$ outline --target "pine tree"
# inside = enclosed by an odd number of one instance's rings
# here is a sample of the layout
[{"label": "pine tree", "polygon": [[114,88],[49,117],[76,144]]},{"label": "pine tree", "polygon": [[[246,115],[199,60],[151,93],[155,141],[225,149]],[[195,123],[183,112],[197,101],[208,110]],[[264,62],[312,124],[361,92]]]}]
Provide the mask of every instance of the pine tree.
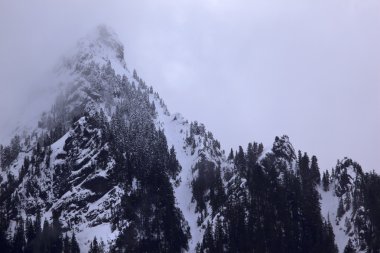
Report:
[{"label": "pine tree", "polygon": [[168,170],[172,179],[175,179],[179,173],[180,167],[179,163],[176,157],[176,153],[174,147],[175,146],[172,146],[169,153],[168,166]]},{"label": "pine tree", "polygon": [[323,173],[322,183],[323,185],[323,190],[325,191],[329,191],[330,178],[328,170],[325,170],[327,171]]},{"label": "pine tree", "polygon": [[70,251],[71,249],[70,240],[67,234],[67,232],[63,240],[63,253],[69,253],[72,251]]},{"label": "pine tree", "polygon": [[101,241],[100,239],[99,248],[99,253],[105,253],[105,244],[102,239]]},{"label": "pine tree", "polygon": [[310,160],[306,152],[305,152],[301,159],[299,163],[300,173],[303,184],[304,185],[313,185],[312,178],[312,173],[310,173],[310,168],[309,166]]},{"label": "pine tree", "polygon": [[298,150],[297,163],[300,169],[301,166],[302,160],[302,154],[301,150]]},{"label": "pine tree", "polygon": [[18,222],[13,240],[12,251],[10,252],[15,253],[23,253],[26,245],[24,227],[24,222],[22,218],[20,218],[19,222]]},{"label": "pine tree", "polygon": [[338,249],[336,244],[335,243],[335,236],[333,230],[333,228],[329,219],[328,219],[327,223],[325,222],[323,230],[323,240],[320,246],[322,247],[321,250],[323,249],[323,252],[330,253],[338,253]]},{"label": "pine tree", "polygon": [[70,243],[71,247],[71,253],[80,253],[80,251],[78,243],[75,236],[75,234],[73,231]]},{"label": "pine tree", "polygon": [[29,218],[27,218],[26,221],[26,238],[28,242],[28,243],[35,239],[36,235],[32,220]]},{"label": "pine tree", "polygon": [[211,253],[215,252],[214,239],[213,234],[212,227],[210,222],[208,222],[206,228],[202,245],[202,249],[201,251],[206,253],[207,252]]},{"label": "pine tree", "polygon": [[253,145],[250,143],[249,142],[247,149],[246,158],[247,168],[248,172],[246,173],[249,173],[249,170],[254,166],[256,162],[258,157],[257,150],[257,143],[254,143]]},{"label": "pine tree", "polygon": [[351,202],[351,197],[349,192],[348,191],[344,200],[344,205],[345,211],[347,211],[351,208],[351,204],[352,200]]},{"label": "pine tree", "polygon": [[247,173],[246,168],[246,160],[244,151],[242,147],[240,146],[239,145],[239,150],[235,157],[235,165],[238,171],[242,177],[246,177]]},{"label": "pine tree", "polygon": [[39,210],[38,209],[36,216],[35,222],[34,223],[35,235],[38,236],[41,234],[41,214]]},{"label": "pine tree", "polygon": [[216,169],[215,174],[215,179],[214,188],[216,192],[217,205],[218,209],[221,205],[222,206],[226,199],[226,195],[224,189],[223,181],[222,181],[220,168],[219,165]]},{"label": "pine tree", "polygon": [[7,230],[6,222],[5,220],[5,216],[3,212],[1,210],[0,212],[0,247],[1,251],[5,253],[9,253],[10,251],[10,245],[6,230]]},{"label": "pine tree", "polygon": [[51,248],[52,252],[62,252],[63,248],[62,228],[62,226],[59,220],[59,213],[55,211],[53,211],[53,219],[51,231],[51,236],[50,234],[51,240]]},{"label": "pine tree", "polygon": [[312,174],[313,180],[316,184],[320,184],[321,180],[319,168],[318,163],[317,157],[316,156],[312,156],[310,169]]},{"label": "pine tree", "polygon": [[225,235],[223,229],[223,225],[219,216],[218,216],[216,220],[214,237],[215,247],[215,252],[224,252]]},{"label": "pine tree", "polygon": [[356,250],[355,250],[353,245],[351,239],[349,239],[347,244],[345,248],[344,249],[344,253],[356,253]]},{"label": "pine tree", "polygon": [[235,158],[234,157],[233,149],[231,148],[228,158],[229,161],[231,161]]},{"label": "pine tree", "polygon": [[38,243],[38,251],[43,252],[51,252],[52,245],[52,241],[51,238],[52,232],[49,224],[47,220],[45,218],[43,225],[42,231],[37,241]]},{"label": "pine tree", "polygon": [[258,146],[258,150],[257,153],[259,157],[263,152],[264,150],[264,147],[262,143],[261,142]]},{"label": "pine tree", "polygon": [[337,212],[337,218],[339,218],[339,219],[344,215],[345,211],[342,198],[340,198],[338,207]]},{"label": "pine tree", "polygon": [[90,243],[90,248],[88,249],[88,253],[94,253],[94,249],[93,242]]},{"label": "pine tree", "polygon": [[368,252],[380,252],[380,237],[379,239],[380,231],[380,215],[379,217],[380,209],[380,176],[375,173],[376,172],[372,172],[365,175],[364,181],[362,185],[362,190],[364,194],[364,202],[363,204],[366,210],[368,210],[368,214],[367,218],[371,223],[371,228],[367,230],[366,242],[368,246]]},{"label": "pine tree", "polygon": [[25,250],[25,253],[29,253],[33,252],[33,241],[34,241],[36,237],[35,230],[32,220],[29,218],[27,218],[26,221],[26,238],[27,242]]},{"label": "pine tree", "polygon": [[100,253],[99,246],[96,238],[95,236],[92,242],[91,241],[89,252],[87,253]]}]

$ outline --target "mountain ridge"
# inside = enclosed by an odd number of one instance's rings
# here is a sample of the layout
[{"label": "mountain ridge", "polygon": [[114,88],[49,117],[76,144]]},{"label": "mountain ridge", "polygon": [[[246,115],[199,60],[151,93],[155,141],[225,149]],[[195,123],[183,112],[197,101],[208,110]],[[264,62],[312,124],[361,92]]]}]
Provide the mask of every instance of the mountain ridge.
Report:
[{"label": "mountain ridge", "polygon": [[[59,222],[63,232],[76,234],[82,253],[91,250],[94,236],[105,243],[104,249],[117,253],[125,250],[175,252],[186,250],[190,252],[245,252],[250,249],[266,252],[279,252],[289,250],[303,252],[300,248],[335,251],[334,240],[335,235],[339,252],[343,252],[350,238],[356,250],[362,252],[370,246],[367,231],[371,215],[363,196],[356,195],[365,187],[363,183],[369,175],[363,173],[360,165],[348,159],[339,162],[329,176],[323,171],[322,183],[316,156],[310,159],[306,153],[297,155],[287,136],[276,137],[271,149],[264,148],[261,143],[250,143],[246,151],[241,147],[227,157],[219,143],[202,123],[188,121],[179,114],[171,114],[160,96],[140,78],[136,71],[130,72],[124,58],[124,48],[113,31],[105,26],[99,26],[95,31],[80,41],[70,57],[66,57],[56,68],[56,99],[50,110],[43,113],[34,127],[28,132],[23,131],[14,137],[9,146],[1,146],[0,196],[5,204],[0,208],[6,219],[7,234],[13,235],[22,220],[29,219],[36,220],[39,212],[46,221]],[[293,234],[300,236],[293,245],[287,241]],[[257,237],[265,235],[262,241],[248,241],[253,235]],[[345,202],[344,210],[338,211],[341,201]],[[241,233],[243,239],[231,237],[236,233]],[[261,209],[260,205],[267,207],[271,212]],[[169,222],[166,217],[172,217],[175,222]],[[272,246],[272,240],[282,242]],[[155,221],[152,225],[144,219]],[[283,202],[278,195],[290,202]],[[307,219],[315,219],[314,224]],[[286,232],[279,234],[278,229]],[[134,238],[132,243],[128,238]]]}]

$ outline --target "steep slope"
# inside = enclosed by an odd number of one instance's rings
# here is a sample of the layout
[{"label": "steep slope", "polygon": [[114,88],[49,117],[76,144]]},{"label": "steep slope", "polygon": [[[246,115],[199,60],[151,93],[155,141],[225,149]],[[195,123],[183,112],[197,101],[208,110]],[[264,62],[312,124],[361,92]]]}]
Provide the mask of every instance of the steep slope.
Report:
[{"label": "steep slope", "polygon": [[[119,223],[122,215],[115,215],[125,195],[132,194],[124,192],[128,187],[117,179],[120,167],[118,157],[110,152],[119,141],[109,140],[120,134],[118,127],[123,127],[125,123],[117,122],[126,120],[129,137],[120,136],[128,147],[129,152],[146,152],[144,145],[152,145],[146,131],[164,131],[169,147],[173,146],[181,168],[179,175],[173,178],[172,183],[178,207],[190,225],[191,239],[188,247],[192,253],[200,237],[201,231],[196,224],[197,216],[192,202],[191,181],[193,177],[192,167],[203,155],[215,163],[221,163],[225,160],[220,150],[220,144],[214,140],[211,133],[206,133],[203,126],[198,126],[203,129],[195,134],[197,140],[190,145],[185,141],[193,126],[179,115],[172,116],[161,99],[135,72],[131,73],[126,66],[123,49],[115,34],[108,28],[100,26],[96,31],[79,42],[77,48],[57,66],[55,79],[52,85],[56,88],[57,97],[50,111],[45,111],[31,131],[18,132],[13,145],[15,154],[9,157],[3,151],[1,177],[2,191],[1,198],[12,203],[13,209],[7,208],[7,215],[10,222],[10,228],[15,227],[16,220],[29,217],[35,220],[36,212],[42,212],[44,218],[51,220],[54,212],[59,212],[64,231],[76,232],[82,252],[87,252],[90,242],[95,236],[111,245],[120,233]],[[150,124],[154,124],[157,130],[147,130]],[[131,178],[131,184],[136,184],[136,178]]]},{"label": "steep slope", "polygon": [[[230,167],[220,149],[220,145],[212,136],[210,132],[207,133],[204,126],[197,123],[188,123],[180,114],[171,115],[161,107],[159,107],[157,121],[158,126],[163,128],[166,134],[169,145],[174,146],[177,153],[177,158],[181,165],[182,169],[180,175],[180,183],[175,190],[175,194],[180,208],[189,224],[192,237],[190,241],[190,252],[194,251],[197,243],[201,240],[203,229],[196,224],[199,217],[195,210],[196,206],[193,200],[192,186],[191,184],[197,172],[193,169],[197,162],[203,157],[212,162],[221,165],[226,169]],[[195,127],[197,130],[194,136],[194,141],[192,144],[188,141],[192,131]]]},{"label": "steep slope", "polygon": [[[104,110],[108,112],[108,120],[119,101],[112,96],[123,83],[120,76],[116,76],[115,70],[131,76],[127,69],[123,56],[123,48],[113,33],[104,27],[99,27],[96,32],[81,40],[73,53],[58,66],[55,78],[51,85],[57,87],[57,97],[50,111],[44,112],[32,131],[20,133],[24,141],[19,144],[20,153],[17,159],[10,165],[6,164],[2,167],[12,168],[12,171],[2,170],[3,184],[14,191],[9,201],[14,201],[16,194],[19,204],[16,211],[10,214],[10,219],[15,220],[20,213],[22,217],[35,216],[37,210],[42,211],[45,218],[51,219],[52,210],[62,209],[61,221],[65,227],[78,233],[81,248],[87,252],[89,237],[98,236],[106,241],[115,239],[116,230],[111,233],[110,218],[112,205],[118,205],[122,191],[116,183],[111,183],[106,176],[112,168],[112,159],[99,170],[95,168],[93,163],[108,150],[107,144],[99,138],[102,136],[101,130],[90,121],[88,117]],[[28,157],[28,165],[25,165],[24,157]],[[10,184],[9,179],[16,181],[15,185]],[[6,198],[6,193],[1,195]]]}]

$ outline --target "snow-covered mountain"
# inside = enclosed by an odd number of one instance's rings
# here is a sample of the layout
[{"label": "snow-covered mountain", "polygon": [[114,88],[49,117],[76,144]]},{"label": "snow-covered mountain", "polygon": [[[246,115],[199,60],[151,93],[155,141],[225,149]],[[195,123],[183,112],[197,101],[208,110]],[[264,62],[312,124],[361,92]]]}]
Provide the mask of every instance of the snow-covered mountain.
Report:
[{"label": "snow-covered mountain", "polygon": [[[188,121],[179,114],[172,114],[158,94],[140,78],[136,72],[129,69],[124,57],[124,48],[114,32],[105,26],[99,26],[95,31],[84,38],[57,66],[52,76],[50,94],[41,106],[28,109],[39,117],[29,115],[27,125],[20,125],[9,145],[1,146],[0,196],[2,220],[0,225],[6,232],[4,237],[16,241],[23,220],[52,223],[52,231],[58,227],[61,234],[76,235],[81,252],[93,251],[94,237],[103,242],[105,251],[120,252],[197,252],[306,252],[335,252],[334,238],[341,253],[351,239],[354,249],[366,252],[375,230],[372,213],[364,195],[364,181],[370,176],[364,173],[358,164],[348,159],[341,161],[330,175],[323,174],[322,184],[316,158],[309,159],[306,153],[297,155],[287,136],[276,137],[271,150],[258,143],[250,143],[246,151],[241,148],[227,157],[218,142],[202,123]],[[42,244],[29,245],[28,231],[24,251],[30,247],[38,253]]]},{"label": "snow-covered mountain", "polygon": [[[53,81],[55,102],[51,106],[50,111],[41,111],[39,119],[34,121],[34,127],[27,130],[23,127],[17,134],[17,143],[20,147],[17,157],[9,164],[5,164],[1,172],[2,185],[9,184],[9,180],[18,182],[12,189],[11,199],[18,198],[17,211],[12,215],[10,228],[14,227],[17,215],[34,218],[37,209],[42,212],[44,218],[51,219],[53,210],[62,209],[60,220],[66,230],[75,231],[82,251],[86,252],[94,236],[108,243],[113,242],[120,231],[111,227],[111,209],[119,204],[123,190],[119,184],[111,182],[109,178],[115,162],[111,159],[100,170],[92,168],[102,154],[109,152],[109,145],[99,140],[104,134],[88,119],[96,114],[101,114],[106,121],[112,121],[112,115],[123,105],[129,121],[153,121],[156,127],[165,133],[169,148],[173,146],[182,169],[178,176],[174,189],[177,204],[189,225],[191,234],[189,248],[192,252],[200,239],[203,230],[196,225],[197,215],[195,211],[195,205],[192,201],[191,181],[195,172],[191,169],[203,155],[216,164],[230,165],[226,163],[219,144],[201,123],[190,123],[179,114],[171,114],[160,97],[138,77],[136,73],[129,70],[124,59],[124,49],[114,32],[104,26],[100,26],[92,33],[80,41],[75,49],[56,67],[56,77]],[[191,143],[187,142],[191,131],[193,139]],[[26,158],[29,165],[25,165]]]}]

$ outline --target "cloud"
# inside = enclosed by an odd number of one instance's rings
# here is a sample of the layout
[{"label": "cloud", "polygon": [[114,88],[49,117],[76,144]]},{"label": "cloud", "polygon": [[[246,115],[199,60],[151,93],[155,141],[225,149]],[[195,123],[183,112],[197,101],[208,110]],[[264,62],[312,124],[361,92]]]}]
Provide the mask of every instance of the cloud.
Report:
[{"label": "cloud", "polygon": [[226,149],[255,140],[261,141],[270,146],[275,135],[288,134],[296,147],[317,155],[323,168],[331,168],[339,157],[350,156],[370,169],[375,169],[380,162],[378,157],[380,142],[380,47],[380,2],[373,0],[364,1],[344,0],[300,1],[296,0],[236,1],[151,1],[145,0],[136,2],[102,1],[4,1],[0,1],[0,66],[0,107],[1,123],[15,121],[18,114],[14,111],[21,110],[30,93],[39,84],[34,81],[52,66],[59,57],[81,37],[100,23],[105,23],[114,28],[124,43],[127,63],[130,68],[136,68],[140,75],[162,95],[171,110],[179,111],[192,120],[202,121],[219,138]]}]

